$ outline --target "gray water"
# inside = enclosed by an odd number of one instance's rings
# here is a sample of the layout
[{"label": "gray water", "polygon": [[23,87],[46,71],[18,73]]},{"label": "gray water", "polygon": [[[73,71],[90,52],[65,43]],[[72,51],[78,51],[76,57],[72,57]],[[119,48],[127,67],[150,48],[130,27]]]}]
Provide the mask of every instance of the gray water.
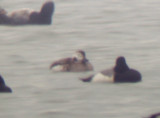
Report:
[{"label": "gray water", "polygon": [[[31,25],[27,26],[0,26],[0,50],[1,54],[0,59],[0,73],[5,78],[6,84],[12,88],[13,92],[12,94],[0,94],[0,117],[3,118],[85,118],[143,118],[151,114],[160,110],[160,83],[160,50],[159,46],[160,42],[160,0],[66,0],[54,0],[56,7],[52,25],[46,26],[35,26]],[[79,77],[83,77],[114,66],[115,60],[119,56],[125,56],[129,66],[140,71],[143,77],[143,82],[132,84],[94,83],[84,83],[79,80]],[[87,57],[94,66],[94,72],[68,73],[54,73],[49,70],[50,64],[57,59],[71,56],[78,49],[82,49],[86,52]],[[9,12],[24,7],[39,10],[44,0],[16,0],[12,1],[4,0],[0,0],[0,6],[4,8]]]}]

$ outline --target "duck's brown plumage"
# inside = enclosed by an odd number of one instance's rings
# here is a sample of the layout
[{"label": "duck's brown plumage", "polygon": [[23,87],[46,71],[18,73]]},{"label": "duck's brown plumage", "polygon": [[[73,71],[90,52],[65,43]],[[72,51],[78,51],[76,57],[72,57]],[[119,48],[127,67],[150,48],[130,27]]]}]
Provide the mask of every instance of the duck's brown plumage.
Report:
[{"label": "duck's brown plumage", "polygon": [[14,11],[10,13],[7,13],[4,9],[0,9],[0,24],[7,25],[19,25],[36,24],[40,24],[38,25],[47,24],[51,24],[52,22],[52,17],[54,10],[54,2],[52,1],[49,1],[45,2],[42,6],[42,7],[40,11],[36,11],[29,9],[22,9]]},{"label": "duck's brown plumage", "polygon": [[74,72],[89,71],[93,70],[93,66],[92,65],[88,60],[87,58],[86,60],[85,52],[81,50],[82,51],[77,51],[79,55],[83,57],[80,59],[78,57],[74,57],[70,58],[71,57],[62,59],[56,61],[51,64],[50,69],[51,69],[57,66],[61,66],[62,69],[59,71]]}]

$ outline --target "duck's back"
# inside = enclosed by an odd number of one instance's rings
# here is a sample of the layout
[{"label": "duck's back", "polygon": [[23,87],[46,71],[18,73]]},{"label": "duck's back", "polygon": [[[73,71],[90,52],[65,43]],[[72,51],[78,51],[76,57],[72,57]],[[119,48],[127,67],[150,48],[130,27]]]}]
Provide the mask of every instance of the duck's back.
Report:
[{"label": "duck's back", "polygon": [[137,70],[131,69],[123,73],[115,73],[114,80],[116,82],[137,82],[141,81],[141,75]]},{"label": "duck's back", "polygon": [[15,24],[13,25],[18,24],[27,24],[28,23],[30,14],[33,10],[29,9],[20,9],[22,10],[18,10],[11,12],[13,13],[8,14],[8,16],[10,19],[11,24]]}]

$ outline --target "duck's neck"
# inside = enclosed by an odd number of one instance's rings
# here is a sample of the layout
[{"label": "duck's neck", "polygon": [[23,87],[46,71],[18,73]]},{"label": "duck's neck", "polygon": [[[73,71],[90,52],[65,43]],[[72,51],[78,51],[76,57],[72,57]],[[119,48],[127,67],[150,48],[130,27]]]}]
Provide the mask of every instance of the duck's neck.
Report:
[{"label": "duck's neck", "polygon": [[118,73],[122,73],[128,71],[129,69],[128,65],[127,64],[123,64],[121,65],[117,65],[114,67],[114,71]]}]

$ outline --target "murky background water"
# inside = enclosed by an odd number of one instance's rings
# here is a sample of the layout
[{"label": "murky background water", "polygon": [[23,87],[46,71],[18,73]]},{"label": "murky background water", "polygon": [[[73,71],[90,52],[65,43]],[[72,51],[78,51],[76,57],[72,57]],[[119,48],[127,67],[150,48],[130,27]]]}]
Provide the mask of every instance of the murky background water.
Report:
[{"label": "murky background water", "polygon": [[[46,26],[0,26],[0,73],[5,79],[7,85],[11,87],[14,93],[10,94],[0,94],[0,117],[11,118],[21,117],[26,118],[82,118],[142,118],[152,113],[159,111],[160,107],[160,83],[160,50],[159,46],[160,42],[160,0],[75,0],[54,0],[56,7],[52,25]],[[126,57],[127,62],[130,67],[135,68],[141,72],[143,77],[143,81],[139,83],[131,84],[92,83],[83,83],[77,78],[87,76],[93,72],[71,73],[54,73],[49,70],[49,67],[52,62],[60,58],[72,56],[75,50],[82,49],[86,52],[88,58],[95,68],[94,73],[113,66],[115,62],[116,57],[121,55]],[[0,6],[4,8],[9,12],[24,7],[39,10],[44,0],[13,0],[15,1],[0,0]]]}]

